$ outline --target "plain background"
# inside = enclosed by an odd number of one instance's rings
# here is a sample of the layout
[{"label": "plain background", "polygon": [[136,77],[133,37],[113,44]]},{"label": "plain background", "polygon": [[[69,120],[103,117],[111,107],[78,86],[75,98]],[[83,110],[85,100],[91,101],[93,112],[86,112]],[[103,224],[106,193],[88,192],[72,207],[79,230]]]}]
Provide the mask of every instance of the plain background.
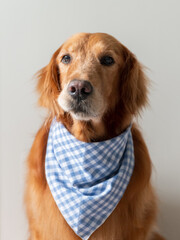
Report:
[{"label": "plain background", "polygon": [[148,69],[147,74],[153,82],[149,97],[151,107],[146,110],[139,121],[153,161],[154,169],[153,182],[159,198],[159,221],[160,231],[170,240],[180,240],[180,129],[179,125],[180,120],[180,0],[135,0],[131,1],[95,0],[88,1],[84,0],[62,1],[33,0],[29,1],[21,0],[1,1],[0,12],[1,33],[0,40],[0,77],[1,81],[0,92],[0,126],[1,154],[0,171],[1,175],[0,184],[1,189],[0,210],[0,222],[1,240],[26,240],[28,234],[23,202],[23,193],[25,178],[25,160],[36,132],[43,121],[45,112],[36,106],[37,98],[35,91],[36,80],[32,80],[33,74],[42,67],[48,63],[52,54],[68,37],[77,32],[106,32],[113,35],[129,48]]}]

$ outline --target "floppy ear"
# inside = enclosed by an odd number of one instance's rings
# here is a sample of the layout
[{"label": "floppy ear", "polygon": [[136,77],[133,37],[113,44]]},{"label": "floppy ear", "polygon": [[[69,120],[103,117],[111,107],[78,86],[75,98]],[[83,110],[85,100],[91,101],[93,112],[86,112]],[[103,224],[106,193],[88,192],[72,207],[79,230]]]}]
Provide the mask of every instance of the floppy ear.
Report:
[{"label": "floppy ear", "polygon": [[53,55],[48,65],[41,69],[36,75],[38,80],[37,89],[40,94],[39,101],[39,105],[48,108],[53,114],[55,111],[56,108],[57,110],[57,104],[56,100],[60,90],[60,78],[59,69],[57,64],[56,59],[59,53],[60,49],[60,47]]},{"label": "floppy ear", "polygon": [[124,65],[121,71],[120,76],[120,98],[123,105],[127,111],[133,114],[139,113],[139,112],[148,102],[147,94],[148,92],[148,79],[145,75],[142,68],[141,64],[137,61],[136,57],[125,47],[123,46]]}]

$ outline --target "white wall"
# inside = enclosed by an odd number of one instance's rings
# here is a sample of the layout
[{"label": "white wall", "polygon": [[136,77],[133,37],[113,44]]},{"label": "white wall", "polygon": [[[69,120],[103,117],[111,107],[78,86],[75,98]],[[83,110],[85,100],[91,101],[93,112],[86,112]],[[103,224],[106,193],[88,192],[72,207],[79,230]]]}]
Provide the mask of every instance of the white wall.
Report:
[{"label": "white wall", "polygon": [[43,119],[42,112],[36,105],[37,97],[34,91],[36,82],[32,78],[33,74],[40,68],[48,63],[52,54],[65,39],[77,32],[106,32],[112,34],[136,54],[139,60],[149,68],[148,75],[153,81],[150,97],[151,108],[145,111],[141,120],[140,120],[146,141],[149,147],[155,170],[154,181],[160,201],[160,207],[159,224],[162,232],[168,239],[175,240],[180,239],[180,128],[180,73],[179,69],[180,59],[180,5],[178,0],[153,0],[149,1],[137,0],[132,1],[94,0],[71,0],[65,1],[51,0],[33,0],[29,1],[19,0],[1,0],[0,12],[1,33],[0,42],[0,76],[1,80],[0,93],[1,102],[0,113],[1,164],[0,168],[1,172],[1,213],[1,240],[22,240],[27,239],[27,227],[22,200],[25,171],[25,159],[35,134]]}]

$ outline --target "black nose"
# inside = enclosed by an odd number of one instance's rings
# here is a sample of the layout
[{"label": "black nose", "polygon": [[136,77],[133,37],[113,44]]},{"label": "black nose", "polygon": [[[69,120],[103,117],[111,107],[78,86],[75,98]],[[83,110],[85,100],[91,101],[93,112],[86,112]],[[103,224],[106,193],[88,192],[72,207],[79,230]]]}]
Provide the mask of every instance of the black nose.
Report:
[{"label": "black nose", "polygon": [[93,89],[93,88],[90,82],[89,81],[79,80],[74,79],[74,80],[71,81],[68,86],[68,92],[74,99],[83,100],[85,99],[92,93]]}]

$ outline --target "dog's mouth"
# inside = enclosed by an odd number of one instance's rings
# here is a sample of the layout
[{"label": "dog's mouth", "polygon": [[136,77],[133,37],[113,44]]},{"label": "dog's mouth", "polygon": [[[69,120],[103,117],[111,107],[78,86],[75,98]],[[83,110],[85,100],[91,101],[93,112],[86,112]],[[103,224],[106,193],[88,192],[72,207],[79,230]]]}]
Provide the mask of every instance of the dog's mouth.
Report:
[{"label": "dog's mouth", "polygon": [[90,101],[86,100],[76,101],[75,99],[74,101],[70,101],[69,106],[69,113],[75,118],[79,120],[90,120],[90,119],[98,117],[99,116],[92,111],[92,107],[90,103]]},{"label": "dog's mouth", "polygon": [[78,101],[80,100],[74,101],[76,100],[72,101],[71,101],[69,105],[70,105],[70,107],[71,111],[75,113],[76,115],[76,113],[80,113],[89,114],[89,110],[88,112],[89,106],[87,105],[89,105],[87,101],[82,101],[84,100]]}]

